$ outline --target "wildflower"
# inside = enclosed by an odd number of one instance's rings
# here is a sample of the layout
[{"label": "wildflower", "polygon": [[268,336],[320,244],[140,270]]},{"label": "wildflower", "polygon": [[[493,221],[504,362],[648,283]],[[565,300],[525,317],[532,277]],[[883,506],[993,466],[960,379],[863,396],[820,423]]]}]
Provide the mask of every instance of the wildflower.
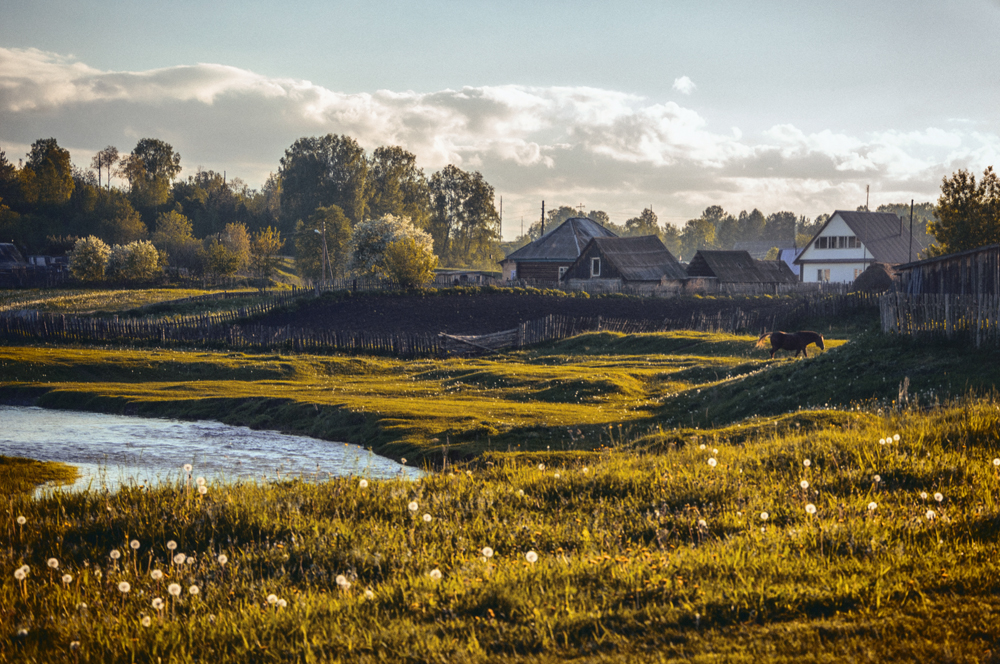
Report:
[{"label": "wildflower", "polygon": [[768,520],[769,516],[768,512],[764,511],[760,515],[761,520],[765,521]]},{"label": "wildflower", "polygon": [[929,495],[925,492],[921,492],[919,495],[922,500],[927,500],[928,496]]},{"label": "wildflower", "polygon": [[582,472],[585,474],[587,474],[589,471],[588,467],[583,467]]},{"label": "wildflower", "polygon": [[482,549],[482,555],[487,559],[491,558],[494,554],[494,552],[492,548],[488,546]]},{"label": "wildflower", "polygon": [[932,510],[928,510],[925,515],[928,520],[932,520],[934,519],[936,515],[934,511]]},{"label": "wildflower", "polygon": [[190,594],[195,596],[199,594],[200,592],[200,588],[196,585],[191,585],[189,588],[189,592]]},{"label": "wildflower", "polygon": [[375,596],[373,591],[369,588],[364,591],[364,595],[367,600],[373,600]]},{"label": "wildflower", "polygon": [[57,569],[59,565],[59,561],[55,558],[51,558],[47,560],[47,566],[53,569]]},{"label": "wildflower", "polygon": [[870,502],[868,505],[868,509],[869,511],[873,511],[877,509],[877,504],[874,502]]},{"label": "wildflower", "polygon": [[364,489],[368,487],[368,483],[367,480],[363,479],[359,481],[358,486],[359,488]]},{"label": "wildflower", "polygon": [[198,493],[201,495],[206,495],[208,491],[208,487],[203,485],[202,485],[198,487]]},{"label": "wildflower", "polygon": [[538,560],[538,556],[536,552],[532,551],[528,551],[525,555],[525,559],[530,563],[534,564]]},{"label": "wildflower", "polygon": [[225,565],[228,561],[228,557],[224,554],[219,554],[218,558],[217,559],[220,565]]},{"label": "wildflower", "polygon": [[712,452],[714,453],[712,454],[718,454],[718,449],[713,448]]},{"label": "wildflower", "polygon": [[171,583],[168,587],[168,593],[176,597],[179,597],[181,593],[181,586],[176,583]]},{"label": "wildflower", "polygon": [[67,573],[62,576],[62,582],[67,585],[71,583],[73,579],[73,578],[72,574]]},{"label": "wildflower", "polygon": [[160,581],[163,577],[163,573],[160,569],[155,569],[150,572],[151,578],[155,581]]},{"label": "wildflower", "polygon": [[283,608],[287,607],[287,601],[283,598],[282,598],[278,600],[277,605],[279,608]]},{"label": "wildflower", "polygon": [[425,513],[422,518],[424,522],[429,522],[433,519],[432,518],[430,514]]},{"label": "wildflower", "polygon": [[116,549],[112,549],[109,555],[112,559],[117,561],[120,557],[121,556],[120,552]]},{"label": "wildflower", "polygon": [[560,473],[555,473],[554,476],[555,479],[560,479],[561,476]]},{"label": "wildflower", "polygon": [[885,445],[886,444],[886,440],[884,438],[880,438],[879,440],[879,444],[881,445]]},{"label": "wildflower", "polygon": [[714,468],[717,464],[717,460],[714,458],[709,458],[707,462],[709,466]]},{"label": "wildflower", "polygon": [[545,464],[540,464],[539,463],[538,468],[540,471],[544,471],[545,469]]},{"label": "wildflower", "polygon": [[151,605],[155,610],[159,611],[163,609],[164,603],[162,599],[157,597],[152,600]]},{"label": "wildflower", "polygon": [[186,560],[186,555],[182,553],[177,553],[179,554],[174,555],[172,560],[175,564],[180,565],[184,564]]},{"label": "wildflower", "polygon": [[18,568],[14,573],[14,578],[20,581],[26,579],[26,573],[23,568]]},{"label": "wildflower", "polygon": [[188,463],[183,465],[183,470],[188,473],[191,473],[193,469],[193,466]]},{"label": "wildflower", "polygon": [[140,547],[141,546],[139,541],[134,539],[130,541],[130,546],[133,550],[137,551]]},{"label": "wildflower", "polygon": [[203,477],[199,476],[196,480],[196,485],[200,486],[204,486],[206,483],[206,479]]},{"label": "wildflower", "polygon": [[873,480],[876,484],[877,483],[881,482],[881,478],[880,475],[877,474],[873,476]]},{"label": "wildflower", "polygon": [[442,578],[442,574],[437,567],[429,572],[429,576],[434,580],[437,581]]},{"label": "wildflower", "polygon": [[120,592],[125,593],[129,592],[131,588],[129,582],[123,581],[118,584],[118,588]]},{"label": "wildflower", "polygon": [[411,501],[408,505],[408,509],[412,512],[416,512],[419,508],[419,504],[415,501]]},{"label": "wildflower", "polygon": [[698,522],[698,526],[701,528],[707,528],[707,522],[703,519],[699,519]]},{"label": "wildflower", "polygon": [[999,467],[1000,467],[1000,458],[995,458],[993,461],[993,465]]},{"label": "wildflower", "polygon": [[809,482],[806,480],[802,480],[800,483],[800,487],[804,490],[809,488]]},{"label": "wildflower", "polygon": [[278,599],[278,597],[274,594],[269,594],[265,600],[269,603],[267,604],[273,605],[277,603]]},{"label": "wildflower", "polygon": [[141,625],[145,627],[149,627],[151,624],[151,618],[148,616],[143,616],[141,619]]},{"label": "wildflower", "polygon": [[804,467],[808,467],[807,468],[811,466],[811,460],[807,458],[808,459],[804,459],[803,462]]},{"label": "wildflower", "polygon": [[897,432],[897,434],[894,434],[892,438],[893,440],[893,441],[897,442],[900,440],[900,436]]},{"label": "wildflower", "polygon": [[342,590],[346,590],[350,588],[351,584],[344,575],[338,575],[335,580],[337,584]]},{"label": "wildflower", "polygon": [[705,444],[701,444],[699,447],[700,450],[702,450],[706,449],[706,445]]},{"label": "wildflower", "polygon": [[176,549],[177,548],[177,544],[175,541],[171,540],[167,542],[166,547],[167,549],[172,551]]},{"label": "wildflower", "polygon": [[816,508],[814,504],[810,503],[805,506],[805,510],[808,514],[812,515],[816,513]]},{"label": "wildflower", "polygon": [[522,498],[525,494],[522,488],[517,491],[517,495]]},{"label": "wildflower", "polygon": [[26,517],[22,516],[24,515],[19,515],[16,520],[18,524],[22,526],[25,525],[26,521]]},{"label": "wildflower", "polygon": [[940,492],[936,492],[934,495],[934,499],[939,503],[943,502],[944,497],[943,496]]}]

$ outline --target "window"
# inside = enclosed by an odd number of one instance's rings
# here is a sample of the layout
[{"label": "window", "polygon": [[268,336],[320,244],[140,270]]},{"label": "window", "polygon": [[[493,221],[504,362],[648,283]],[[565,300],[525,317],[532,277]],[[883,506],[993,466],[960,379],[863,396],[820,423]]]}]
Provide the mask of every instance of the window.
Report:
[{"label": "window", "polygon": [[862,269],[855,268],[853,272],[854,272],[854,279],[857,279],[863,271]]},{"label": "window", "polygon": [[822,282],[830,282],[830,269],[817,269],[817,281]]},{"label": "window", "polygon": [[824,249],[828,248],[828,239],[830,238],[824,237],[819,237],[816,241],[816,249]]},{"label": "window", "polygon": [[560,266],[558,269],[558,276],[560,280],[563,278],[568,268],[565,266]]},{"label": "window", "polygon": [[600,276],[601,272],[601,259],[597,257],[591,259],[591,277],[596,277]]}]

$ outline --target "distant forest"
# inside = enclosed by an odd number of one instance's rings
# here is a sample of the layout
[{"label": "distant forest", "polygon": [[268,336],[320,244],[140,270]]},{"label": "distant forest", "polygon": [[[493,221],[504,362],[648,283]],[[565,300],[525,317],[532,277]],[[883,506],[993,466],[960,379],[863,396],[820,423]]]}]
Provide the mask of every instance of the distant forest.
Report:
[{"label": "distant forest", "polygon": [[[619,224],[601,210],[582,211],[563,205],[547,212],[544,228],[539,220],[514,242],[503,242],[494,189],[479,172],[467,172],[451,164],[429,176],[416,166],[416,156],[398,146],[379,147],[367,154],[351,136],[332,135],[299,138],[286,150],[277,167],[260,189],[251,189],[244,181],[208,170],[180,178],[181,156],[165,141],[145,137],[127,154],[110,145],[96,154],[86,167],[73,164],[70,153],[51,138],[38,140],[15,166],[0,149],[0,241],[16,243],[27,254],[63,255],[72,249],[77,239],[93,235],[111,245],[150,239],[172,265],[201,270],[213,244],[225,243],[230,235],[243,236],[271,228],[281,233],[287,254],[312,249],[317,243],[294,241],[324,219],[344,219],[347,233],[361,221],[390,215],[409,218],[414,226],[429,233],[441,266],[495,270],[502,256],[536,238],[571,216],[585,215],[622,236],[657,234],[674,255],[688,260],[698,249],[730,249],[738,241],[774,241],[774,246],[807,242],[826,219],[826,214],[811,220],[788,211],[765,215],[756,209],[733,216],[718,206],[708,207],[699,218],[687,221],[682,228],[660,223],[650,208]],[[924,233],[935,207],[924,202],[914,208],[915,230]],[[878,210],[909,217],[909,204],[881,205]]]}]

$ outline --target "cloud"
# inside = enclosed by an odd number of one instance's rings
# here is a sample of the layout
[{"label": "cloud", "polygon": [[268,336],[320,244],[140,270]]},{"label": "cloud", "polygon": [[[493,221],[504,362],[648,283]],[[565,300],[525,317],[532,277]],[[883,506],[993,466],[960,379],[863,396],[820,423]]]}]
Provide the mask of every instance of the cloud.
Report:
[{"label": "cloud", "polygon": [[694,91],[697,86],[688,76],[684,75],[674,80],[672,88],[677,91],[685,95],[689,95]]},{"label": "cloud", "polygon": [[[533,216],[542,199],[551,205],[584,203],[589,209],[606,209],[619,222],[652,204],[662,218],[682,222],[713,203],[731,209],[791,210],[812,215],[858,204],[858,193],[871,184],[874,204],[918,197],[934,199],[942,177],[959,168],[980,170],[1000,157],[1000,137],[961,122],[906,132],[890,130],[859,135],[829,129],[807,132],[792,123],[778,123],[765,132],[747,135],[737,127],[713,128],[711,119],[676,102],[658,102],[625,92],[588,87],[510,85],[467,87],[426,92],[381,90],[344,94],[300,79],[267,77],[239,68],[217,64],[197,64],[136,72],[102,71],[62,55],[32,49],[0,49],[0,145],[14,161],[35,139],[53,136],[71,151],[75,164],[85,167],[95,151],[111,143],[126,152],[142,137],[156,137],[171,143],[180,153],[187,174],[200,167],[227,172],[255,185],[277,170],[283,151],[299,137],[335,133],[351,135],[369,150],[381,145],[399,145],[413,152],[428,173],[451,163],[480,171],[505,199],[505,211]],[[689,92],[695,86],[686,76],[675,80],[675,89]]]}]

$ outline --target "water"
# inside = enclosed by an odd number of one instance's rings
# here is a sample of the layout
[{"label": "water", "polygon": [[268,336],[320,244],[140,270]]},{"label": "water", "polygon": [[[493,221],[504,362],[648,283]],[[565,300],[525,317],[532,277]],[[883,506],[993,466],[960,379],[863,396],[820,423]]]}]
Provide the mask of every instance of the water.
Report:
[{"label": "water", "polygon": [[209,481],[272,480],[288,478],[325,479],[331,476],[357,475],[372,478],[419,477],[423,472],[374,454],[358,446],[227,425],[211,421],[192,422],[0,405],[0,454],[67,463],[79,469],[80,476],[74,484],[62,487],[67,490],[100,489],[106,487],[113,490],[123,483],[150,484],[175,481],[186,475],[183,471],[184,464],[192,464],[194,477],[203,476]]}]

